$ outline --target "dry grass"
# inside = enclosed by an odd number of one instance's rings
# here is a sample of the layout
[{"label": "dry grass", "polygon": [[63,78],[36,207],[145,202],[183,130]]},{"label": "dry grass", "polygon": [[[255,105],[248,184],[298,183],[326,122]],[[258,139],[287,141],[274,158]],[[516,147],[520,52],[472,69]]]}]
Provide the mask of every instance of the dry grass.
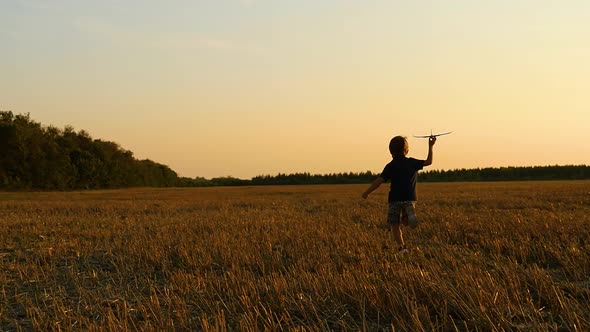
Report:
[{"label": "dry grass", "polygon": [[382,188],[365,201],[358,198],[366,186],[305,186],[180,189],[147,189],[62,193],[0,193],[0,330],[321,330],[482,331],[505,330],[540,331],[590,331],[590,181],[560,182],[420,184],[417,211],[424,221],[418,229],[404,232],[412,252],[400,257],[384,224],[387,187]]}]

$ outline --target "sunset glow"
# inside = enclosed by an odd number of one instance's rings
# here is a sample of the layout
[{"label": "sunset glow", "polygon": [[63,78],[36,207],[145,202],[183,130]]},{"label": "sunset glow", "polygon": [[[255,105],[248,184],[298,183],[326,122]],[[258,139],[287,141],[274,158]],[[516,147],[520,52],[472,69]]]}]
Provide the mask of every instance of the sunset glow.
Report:
[{"label": "sunset glow", "polygon": [[43,124],[87,130],[93,137],[114,141],[141,158],[148,158],[171,167],[182,176],[197,177],[233,176],[247,178],[262,174],[302,172],[323,173],[372,170],[378,172],[390,158],[386,145],[395,134],[409,137],[411,157],[426,158],[427,142],[411,136],[453,130],[453,135],[441,137],[435,146],[432,169],[577,164],[590,164],[590,147],[586,137],[590,122],[590,1],[511,1],[335,1],[224,0],[216,1],[72,1],[17,0],[0,3],[0,110],[27,113]]}]

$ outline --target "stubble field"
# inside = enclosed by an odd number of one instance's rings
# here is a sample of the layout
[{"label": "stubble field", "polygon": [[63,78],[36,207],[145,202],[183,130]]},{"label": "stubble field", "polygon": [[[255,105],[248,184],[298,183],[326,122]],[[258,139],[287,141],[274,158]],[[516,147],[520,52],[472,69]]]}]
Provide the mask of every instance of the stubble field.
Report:
[{"label": "stubble field", "polygon": [[0,330],[86,330],[218,330],[300,330],[491,331],[500,330],[545,331],[590,331],[590,181],[542,182],[419,184],[417,211],[423,222],[417,229],[403,229],[411,253],[400,256],[385,223],[387,185],[383,186],[365,201],[359,197],[367,185],[298,186],[171,189],[143,189],[58,193],[0,193]]}]

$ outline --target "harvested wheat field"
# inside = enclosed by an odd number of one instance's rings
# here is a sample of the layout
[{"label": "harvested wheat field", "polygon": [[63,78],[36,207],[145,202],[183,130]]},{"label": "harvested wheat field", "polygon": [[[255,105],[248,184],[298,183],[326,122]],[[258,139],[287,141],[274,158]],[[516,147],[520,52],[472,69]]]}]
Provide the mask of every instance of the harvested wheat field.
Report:
[{"label": "harvested wheat field", "polygon": [[400,255],[385,224],[387,186],[383,186],[366,201],[359,198],[366,185],[298,186],[170,189],[141,189],[56,193],[0,193],[0,330],[118,330],[295,330],[496,331],[507,330],[538,331],[589,331],[590,325],[590,181],[565,182],[463,183],[419,183],[417,211],[423,222],[415,229],[403,229],[410,251],[408,255]]}]

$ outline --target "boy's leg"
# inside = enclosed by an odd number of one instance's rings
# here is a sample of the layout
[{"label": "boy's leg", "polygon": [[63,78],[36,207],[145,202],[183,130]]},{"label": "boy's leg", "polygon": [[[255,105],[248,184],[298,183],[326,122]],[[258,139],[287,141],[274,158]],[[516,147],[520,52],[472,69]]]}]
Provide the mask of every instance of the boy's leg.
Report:
[{"label": "boy's leg", "polygon": [[420,222],[416,215],[415,210],[415,203],[410,201],[406,202],[403,202],[403,210],[407,216],[408,223],[411,228],[415,228],[419,223]]},{"label": "boy's leg", "polygon": [[402,209],[401,220],[401,224],[403,224],[403,226],[407,226],[409,225],[408,220],[408,216],[405,210],[406,209]]},{"label": "boy's leg", "polygon": [[387,221],[393,234],[394,239],[400,248],[405,248],[405,245],[401,228],[401,216],[403,208],[402,202],[392,202],[388,204],[388,210]]},{"label": "boy's leg", "polygon": [[405,248],[405,242],[404,242],[402,230],[401,223],[399,223],[391,225],[391,231],[392,229],[394,239],[397,244],[400,248]]}]

